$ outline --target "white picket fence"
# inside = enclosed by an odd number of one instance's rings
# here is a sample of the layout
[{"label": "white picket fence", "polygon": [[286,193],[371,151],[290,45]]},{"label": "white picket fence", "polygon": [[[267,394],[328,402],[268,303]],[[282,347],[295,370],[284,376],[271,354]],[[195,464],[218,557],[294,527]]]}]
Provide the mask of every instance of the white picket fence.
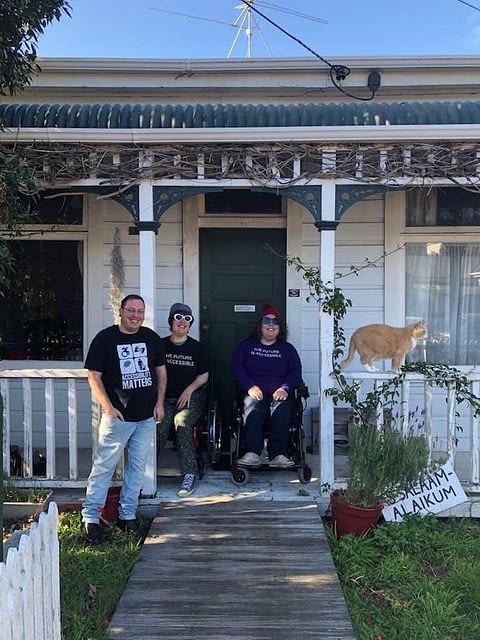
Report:
[{"label": "white picket fence", "polygon": [[7,552],[5,562],[0,564],[0,636],[2,640],[61,640],[60,599],[59,545],[57,532],[58,512],[56,503],[51,502],[47,513],[41,513],[38,523],[33,523],[29,532],[21,536],[18,548],[10,548]]}]

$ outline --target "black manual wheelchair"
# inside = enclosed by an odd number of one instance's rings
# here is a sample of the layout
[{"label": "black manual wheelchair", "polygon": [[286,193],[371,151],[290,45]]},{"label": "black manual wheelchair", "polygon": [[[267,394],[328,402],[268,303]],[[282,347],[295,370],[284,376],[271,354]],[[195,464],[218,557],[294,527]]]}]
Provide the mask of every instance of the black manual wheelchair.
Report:
[{"label": "black manual wheelchair", "polygon": [[[303,415],[309,395],[308,388],[302,381],[295,391],[295,400],[289,432],[288,456],[295,464],[285,470],[296,470],[300,482],[306,484],[310,482],[312,475],[311,468],[306,464],[305,445],[305,435],[303,427]],[[230,470],[233,483],[240,486],[248,482],[250,471],[276,471],[285,469],[270,467],[267,461],[256,468],[240,466],[236,463],[244,453],[243,433],[244,429],[243,418],[243,395],[238,394],[234,407],[230,438]],[[264,427],[264,438],[268,440],[269,428],[269,419],[268,415]]]},{"label": "black manual wheelchair", "polygon": [[213,397],[211,386],[207,396],[203,416],[194,424],[192,435],[199,476],[201,480],[205,472],[205,465],[207,464],[213,469],[220,469],[225,468],[225,442],[226,434],[220,416],[220,412],[218,403]]}]

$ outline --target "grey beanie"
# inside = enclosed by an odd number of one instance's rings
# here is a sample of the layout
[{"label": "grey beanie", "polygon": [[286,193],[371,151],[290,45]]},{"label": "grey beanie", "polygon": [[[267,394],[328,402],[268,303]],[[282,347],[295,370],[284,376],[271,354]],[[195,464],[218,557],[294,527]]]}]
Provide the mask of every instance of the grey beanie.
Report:
[{"label": "grey beanie", "polygon": [[191,309],[188,305],[181,303],[174,303],[171,307],[169,313],[169,317],[173,317],[174,314],[179,313],[183,314],[184,315],[191,315],[193,318],[193,314]]}]

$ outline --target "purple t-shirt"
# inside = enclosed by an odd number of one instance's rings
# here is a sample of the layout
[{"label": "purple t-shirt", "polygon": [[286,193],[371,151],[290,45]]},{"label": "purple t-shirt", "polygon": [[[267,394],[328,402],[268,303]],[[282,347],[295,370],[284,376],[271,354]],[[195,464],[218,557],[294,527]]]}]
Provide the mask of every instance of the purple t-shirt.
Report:
[{"label": "purple t-shirt", "polygon": [[235,381],[245,393],[253,385],[258,386],[265,393],[270,394],[283,385],[288,386],[289,391],[293,391],[299,384],[301,380],[301,362],[297,351],[291,343],[283,341],[278,341],[271,345],[265,345],[253,338],[248,338],[239,343],[234,352],[232,362],[232,375]]}]

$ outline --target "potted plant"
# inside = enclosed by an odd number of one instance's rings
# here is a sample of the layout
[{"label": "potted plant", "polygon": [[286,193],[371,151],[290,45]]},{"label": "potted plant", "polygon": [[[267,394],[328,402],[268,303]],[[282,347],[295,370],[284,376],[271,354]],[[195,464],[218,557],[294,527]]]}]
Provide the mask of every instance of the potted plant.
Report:
[{"label": "potted plant", "polygon": [[[411,490],[445,460],[432,459],[423,427],[423,414],[417,409],[410,411],[406,417],[402,413],[403,405],[400,399],[400,390],[408,372],[422,374],[426,385],[454,389],[456,404],[469,403],[475,417],[480,416],[480,400],[471,390],[468,380],[461,371],[451,366],[422,363],[410,363],[402,366],[400,373],[368,392],[362,402],[357,400],[360,383],[347,381],[340,371],[338,365],[334,365],[334,375],[337,381],[337,387],[329,389],[327,393],[336,405],[341,401],[349,403],[353,411],[353,424],[349,432],[348,445],[349,476],[345,489],[333,492],[331,497],[332,519],[338,535],[349,533],[360,535],[375,526],[384,507],[394,503],[402,494]],[[350,529],[343,517],[346,511],[360,519]],[[406,423],[409,429],[404,429]]]},{"label": "potted plant", "polygon": [[355,421],[349,431],[348,448],[349,476],[345,489],[333,491],[331,495],[332,527],[338,536],[348,533],[360,536],[376,525],[384,507],[395,502],[401,493],[414,487],[431,469],[436,463],[430,462],[429,448],[425,436],[410,433],[405,435],[392,424],[385,423],[378,426],[374,421],[364,422]]}]

